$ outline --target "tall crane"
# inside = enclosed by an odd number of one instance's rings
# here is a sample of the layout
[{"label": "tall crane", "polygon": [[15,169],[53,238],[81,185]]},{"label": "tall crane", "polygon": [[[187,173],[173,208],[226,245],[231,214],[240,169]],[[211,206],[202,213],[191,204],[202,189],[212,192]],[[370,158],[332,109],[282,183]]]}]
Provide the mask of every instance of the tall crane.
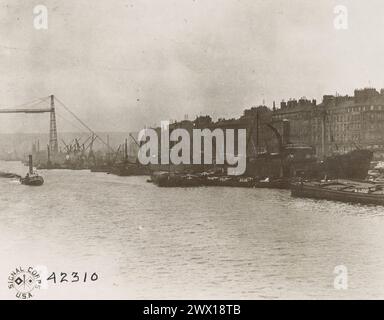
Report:
[{"label": "tall crane", "polygon": [[54,95],[50,95],[50,107],[48,108],[24,108],[12,109],[10,108],[0,109],[0,113],[6,114],[15,113],[35,114],[38,113],[50,113],[50,121],[49,144],[49,149],[52,154],[54,154],[58,153],[57,127],[56,123],[56,119],[54,99]]},{"label": "tall crane", "polygon": [[[42,99],[38,99],[32,102],[19,106],[19,108],[10,108],[0,109],[0,113],[24,113],[29,114],[50,113],[50,125],[49,138],[48,151],[52,154],[58,154],[59,149],[58,146],[58,140],[56,120],[55,101],[62,107],[71,115],[88,131],[92,134],[93,138],[92,146],[93,146],[93,142],[97,139],[106,145],[114,154],[115,150],[99,136],[83,121],[73,112],[59,99],[55,95],[51,95]],[[42,102],[47,100],[49,97],[50,101],[50,107],[46,108],[31,108],[31,105],[38,104]],[[65,145],[66,148],[73,147],[70,145]]]}]

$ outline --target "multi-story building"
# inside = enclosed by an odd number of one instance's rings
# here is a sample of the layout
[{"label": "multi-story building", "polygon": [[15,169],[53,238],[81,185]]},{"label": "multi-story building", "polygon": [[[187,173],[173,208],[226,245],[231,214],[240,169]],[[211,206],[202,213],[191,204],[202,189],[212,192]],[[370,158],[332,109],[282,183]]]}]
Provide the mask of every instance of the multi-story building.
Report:
[{"label": "multi-story building", "polygon": [[272,117],[273,123],[277,126],[279,122],[285,120],[289,120],[290,124],[290,136],[289,138],[290,142],[298,144],[301,143],[309,145],[313,144],[311,134],[312,130],[313,120],[317,113],[316,100],[308,100],[303,98],[299,100],[290,100],[287,102],[281,102],[281,108],[274,111]]},{"label": "multi-story building", "polygon": [[281,103],[281,108],[274,111],[272,117],[273,121],[289,120],[291,125],[291,133],[290,138],[292,143],[303,143],[313,146],[316,150],[317,155],[321,157],[335,153],[344,153],[357,148],[365,148],[370,149],[375,152],[376,157],[384,157],[384,90],[378,91],[372,88],[354,90],[354,96],[324,95],[323,100],[320,104],[316,104],[315,100],[310,101],[303,98],[298,101],[294,100]]},{"label": "multi-story building", "polygon": [[[379,93],[376,89],[366,88],[367,89],[354,90],[354,96],[324,95],[321,103],[317,104],[315,99],[309,100],[305,98],[281,102],[279,109],[260,106],[246,109],[240,117],[232,119],[220,119],[214,122],[210,116],[199,116],[193,121],[185,120],[171,123],[169,128],[171,133],[175,128],[182,128],[187,130],[192,138],[192,129],[247,129],[247,155],[250,160],[257,158],[264,153],[277,153],[281,151],[279,147],[279,139],[285,145],[297,147],[301,145],[313,148],[319,159],[335,153],[344,153],[359,148],[371,149],[377,158],[384,157],[384,88]],[[213,161],[215,164],[216,144],[215,138],[212,142],[213,150]],[[196,166],[181,165],[174,169],[196,168]],[[190,155],[192,163],[193,143],[191,139],[190,144]],[[156,128],[159,138],[160,136],[160,128]],[[159,156],[162,149],[159,140]],[[178,142],[170,142],[171,147]],[[201,152],[203,155],[204,149],[203,144]],[[234,145],[235,153],[238,145]]]}]

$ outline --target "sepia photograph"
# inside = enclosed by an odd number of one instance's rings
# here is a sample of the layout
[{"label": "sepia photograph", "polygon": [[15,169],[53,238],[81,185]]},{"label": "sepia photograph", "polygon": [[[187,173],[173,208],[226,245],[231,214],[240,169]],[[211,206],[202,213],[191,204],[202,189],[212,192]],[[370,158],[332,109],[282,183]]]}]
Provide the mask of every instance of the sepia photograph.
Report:
[{"label": "sepia photograph", "polygon": [[384,296],[384,89],[384,40],[380,33],[384,26],[384,2],[377,0],[289,0],[0,0],[0,300],[121,300],[142,301],[134,319],[180,318],[184,316],[230,316],[236,320],[245,312],[241,300],[382,300]]}]

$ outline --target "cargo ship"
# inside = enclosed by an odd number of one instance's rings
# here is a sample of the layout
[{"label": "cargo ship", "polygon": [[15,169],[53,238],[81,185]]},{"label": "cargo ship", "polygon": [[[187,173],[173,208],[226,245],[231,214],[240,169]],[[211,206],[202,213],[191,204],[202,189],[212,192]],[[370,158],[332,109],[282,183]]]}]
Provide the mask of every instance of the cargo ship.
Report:
[{"label": "cargo ship", "polygon": [[278,143],[278,153],[272,153],[258,154],[249,160],[247,171],[254,176],[263,176],[285,178],[292,179],[297,177],[306,178],[323,178],[361,180],[366,179],[373,157],[373,152],[369,150],[357,148],[354,150],[341,154],[334,154],[326,157],[322,160],[316,155],[313,147],[303,144],[291,143],[289,140],[289,121],[284,120],[283,125],[284,129],[282,134],[271,124],[266,124],[274,133]]},{"label": "cargo ship", "polygon": [[373,152],[369,150],[363,149],[356,149],[344,154],[329,156],[324,161],[324,167],[323,169],[327,177],[338,179],[342,179],[363,180],[367,177],[371,162],[373,158]]}]

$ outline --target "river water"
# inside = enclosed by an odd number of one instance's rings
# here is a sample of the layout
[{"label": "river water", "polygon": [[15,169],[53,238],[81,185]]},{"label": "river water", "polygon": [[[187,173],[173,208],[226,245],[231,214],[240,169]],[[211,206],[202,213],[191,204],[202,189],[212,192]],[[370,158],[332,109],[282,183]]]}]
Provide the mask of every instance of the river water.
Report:
[{"label": "river water", "polygon": [[[13,299],[16,293],[7,288],[7,277],[16,267],[38,266],[49,275],[76,272],[90,275],[95,271],[99,276],[96,281],[54,283],[48,280],[48,286],[34,291],[35,299],[79,298],[128,299],[265,299],[307,298],[316,299],[384,298],[384,208],[305,199],[293,199],[287,190],[248,189],[212,187],[165,189],[146,182],[147,177],[123,177],[86,171],[52,170],[39,172],[44,176],[45,184],[40,187],[27,187],[12,179],[0,179],[0,298]],[[341,265],[347,267],[347,290],[337,290],[334,286],[334,268]],[[0,162],[0,170],[24,174],[28,169],[17,162]]]}]

